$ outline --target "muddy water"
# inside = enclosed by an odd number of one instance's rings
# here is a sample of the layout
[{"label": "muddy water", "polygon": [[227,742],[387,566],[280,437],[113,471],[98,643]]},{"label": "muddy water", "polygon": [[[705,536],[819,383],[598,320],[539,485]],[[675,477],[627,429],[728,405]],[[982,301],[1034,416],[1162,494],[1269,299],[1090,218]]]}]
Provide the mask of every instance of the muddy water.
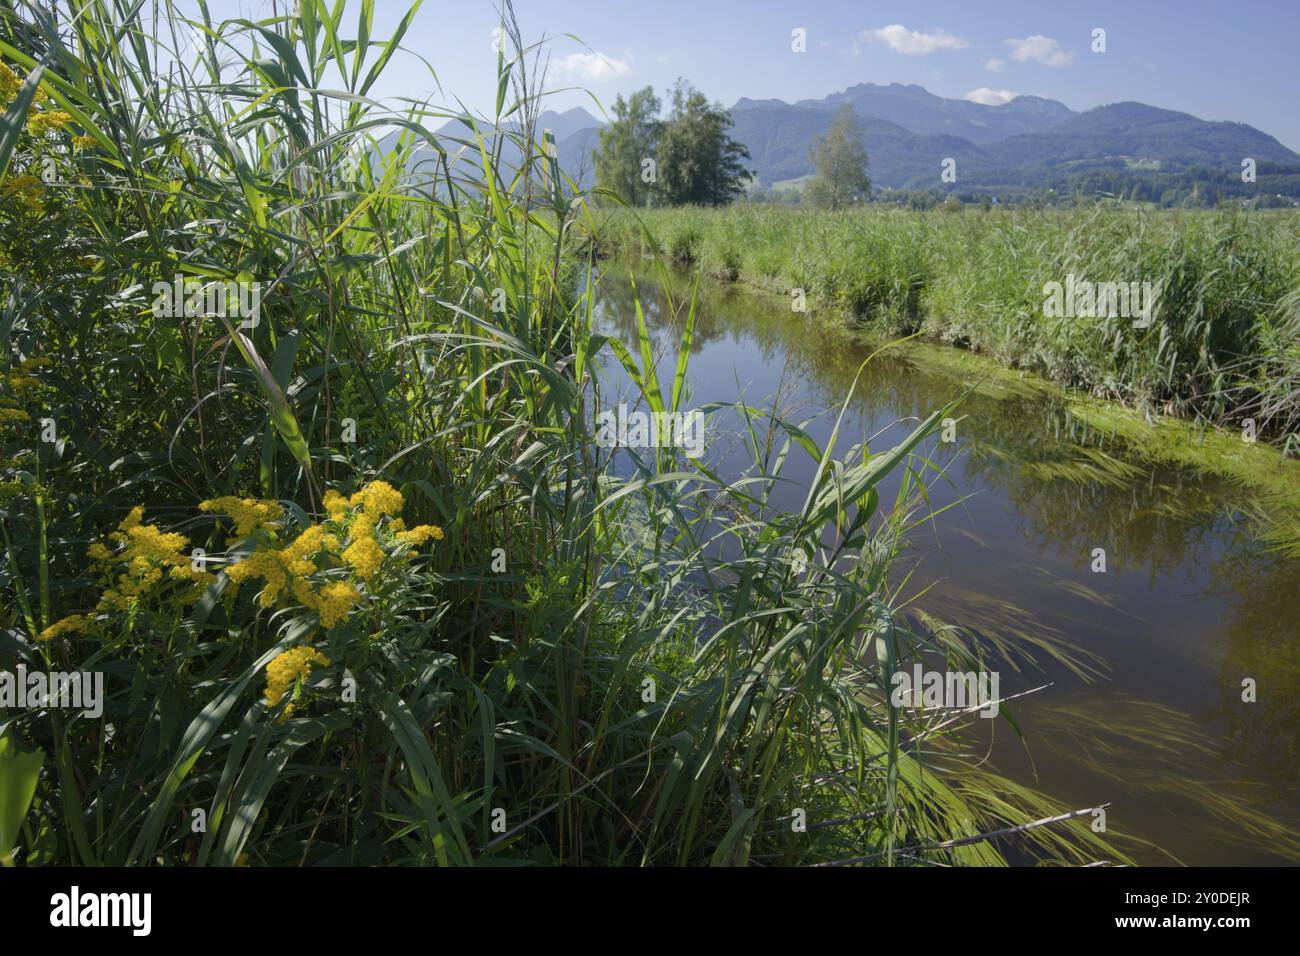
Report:
[{"label": "muddy water", "polygon": [[[1286,864],[1300,859],[1300,563],[1269,554],[1253,539],[1241,490],[1192,470],[1145,461],[1116,438],[1085,428],[1053,391],[1003,379],[986,381],[962,402],[953,443],[931,442],[927,451],[947,466],[945,479],[931,484],[933,508],[959,503],[913,534],[906,560],[915,571],[908,592],[927,590],[915,607],[990,639],[1016,642],[1034,659],[1001,673],[1002,696],[1050,683],[1051,687],[1008,704],[1024,738],[1001,720],[977,721],[994,769],[1076,808],[1110,802],[1106,828],[1138,863],[1153,865]],[[690,406],[743,399],[753,405],[777,404],[823,446],[858,368],[873,346],[790,310],[788,300],[704,280],[689,368]],[[842,449],[869,439],[872,450],[887,449],[924,417],[961,393],[974,376],[944,362],[942,348],[874,358],[862,375],[842,427]],[[654,280],[641,276],[637,284],[667,382],[676,364],[681,316],[670,315]],[[601,284],[600,324],[635,348],[635,315],[624,266],[606,269]],[[723,426],[711,433],[707,457],[723,474],[740,472],[750,461],[737,430]],[[787,465],[783,506],[797,511],[815,466],[807,457]],[[1071,649],[1078,666],[1072,668],[1041,648],[1046,644]],[[1257,701],[1242,702],[1242,680],[1256,681]],[[677,274],[673,293],[685,298],[689,282]],[[1093,571],[1098,548],[1105,550],[1106,571]]]}]

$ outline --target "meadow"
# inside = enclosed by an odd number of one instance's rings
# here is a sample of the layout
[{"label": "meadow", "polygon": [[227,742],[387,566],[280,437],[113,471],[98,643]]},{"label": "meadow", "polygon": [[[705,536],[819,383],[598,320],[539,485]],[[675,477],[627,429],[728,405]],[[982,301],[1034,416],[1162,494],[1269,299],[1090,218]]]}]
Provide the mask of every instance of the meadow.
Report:
[{"label": "meadow", "polygon": [[[0,700],[0,861],[6,865],[1005,864],[1009,859],[1076,863],[1126,858],[1087,826],[1092,807],[1061,807],[968,758],[962,718],[936,719],[891,703],[889,675],[929,655],[964,671],[981,668],[982,647],[958,632],[914,633],[895,614],[894,555],[926,510],[917,447],[950,410],[938,407],[892,450],[816,441],[766,408],[746,408],[753,459],[745,475],[720,477],[674,448],[655,449],[620,470],[592,438],[606,362],[622,364],[654,413],[684,410],[693,301],[678,301],[683,341],[673,381],[660,381],[645,335],[623,344],[594,331],[593,209],[534,144],[540,100],[532,50],[513,29],[498,62],[497,119],[514,121],[524,168],[511,172],[467,116],[454,137],[430,132],[456,115],[413,103],[395,112],[366,97],[403,36],[375,37],[372,6],[302,0],[299,17],[206,23],[116,0],[55,18],[45,3],[22,1],[0,13],[0,353],[0,488],[0,670],[105,676],[102,709]],[[841,250],[836,296],[879,295],[909,311],[926,282],[892,293],[884,277],[906,275],[925,238],[918,229],[861,283]],[[800,509],[777,508],[771,492],[792,456],[815,461],[815,478]],[[256,293],[213,315],[184,289],[212,283]],[[418,149],[438,154],[438,181],[407,175]],[[776,240],[761,247],[771,277],[787,266]],[[733,256],[732,250],[704,231],[698,256]],[[679,213],[726,233],[742,220]],[[1272,257],[1250,246],[1252,268],[1274,279]],[[375,161],[375,142],[396,127],[403,138]],[[897,494],[878,493],[889,475],[902,478]],[[256,315],[228,313],[257,299]]]},{"label": "meadow", "polygon": [[[916,334],[989,355],[1007,366],[1032,371],[1056,383],[1152,413],[1204,421],[1265,438],[1291,452],[1300,439],[1300,215],[1288,211],[1157,211],[1106,205],[1065,210],[948,208],[921,212],[870,206],[841,212],[741,203],[725,209],[603,209],[595,236],[606,252],[657,253],[724,279],[745,282],[788,296],[801,289],[809,311],[893,336]],[[1150,283],[1160,289],[1158,313],[1147,323],[1122,314],[1074,314],[1048,307],[1045,289],[1070,279],[1095,283]]]}]

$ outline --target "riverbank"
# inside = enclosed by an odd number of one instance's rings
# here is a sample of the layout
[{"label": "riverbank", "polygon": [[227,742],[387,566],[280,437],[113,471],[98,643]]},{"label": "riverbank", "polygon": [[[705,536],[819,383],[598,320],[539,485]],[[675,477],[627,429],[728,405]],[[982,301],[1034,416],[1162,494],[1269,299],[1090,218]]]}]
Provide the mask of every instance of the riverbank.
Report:
[{"label": "riverbank", "polygon": [[[1052,382],[1137,409],[1244,429],[1249,418],[1259,438],[1295,449],[1300,416],[1300,216],[1288,212],[1156,212],[1102,209],[929,212],[874,210],[840,213],[739,205],[721,209],[673,209],[606,212],[594,228],[602,252],[661,253],[673,261],[786,296],[795,307],[890,336],[920,333],[929,339],[990,356],[1004,366],[1032,371]],[[1087,305],[1088,284],[1139,285],[1135,301]],[[1141,283],[1159,292],[1154,320],[1143,326]]]},{"label": "riverbank", "polygon": [[[994,395],[1038,393],[1056,396],[1082,428],[1123,444],[1133,456],[1149,462],[1167,464],[1226,479],[1238,500],[1223,502],[1229,511],[1241,513],[1250,519],[1264,544],[1291,557],[1300,557],[1300,459],[1283,454],[1281,449],[1260,441],[1244,441],[1240,432],[1211,424],[1168,416],[1068,389],[1032,373],[1006,367],[989,357],[929,342],[911,340],[895,346],[911,363],[953,380],[955,386],[971,386]],[[879,338],[867,336],[875,344]]]}]

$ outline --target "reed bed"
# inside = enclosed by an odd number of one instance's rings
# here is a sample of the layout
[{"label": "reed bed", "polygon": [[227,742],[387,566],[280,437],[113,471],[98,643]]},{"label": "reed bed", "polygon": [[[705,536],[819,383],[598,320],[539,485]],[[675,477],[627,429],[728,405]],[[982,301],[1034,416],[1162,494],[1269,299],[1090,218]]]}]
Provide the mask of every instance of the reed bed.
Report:
[{"label": "reed bed", "polygon": [[[595,236],[606,252],[659,253],[725,279],[739,279],[786,295],[804,289],[809,308],[892,334],[922,333],[937,340],[989,354],[1008,365],[1033,371],[1063,385],[1127,404],[1240,428],[1251,418],[1256,432],[1293,451],[1300,431],[1300,363],[1296,354],[1300,317],[1300,215],[1269,211],[1155,211],[1097,206],[1061,210],[909,211],[880,207],[835,213],[744,203],[724,209],[601,210]],[[1124,315],[1050,315],[1044,304],[1047,283],[1065,283],[1070,275],[1087,282],[1152,282],[1161,288],[1159,311],[1147,328]]]}]

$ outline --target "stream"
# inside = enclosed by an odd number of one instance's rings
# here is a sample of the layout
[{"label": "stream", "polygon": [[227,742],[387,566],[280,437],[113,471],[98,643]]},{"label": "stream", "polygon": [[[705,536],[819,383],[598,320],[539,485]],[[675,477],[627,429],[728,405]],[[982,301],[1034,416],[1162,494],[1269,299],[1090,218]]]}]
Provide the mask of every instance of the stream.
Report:
[{"label": "stream", "polygon": [[[1300,562],[1264,550],[1233,503],[1249,497],[1225,479],[1141,458],[1138,451],[1072,417],[1060,392],[996,375],[980,384],[956,409],[955,442],[928,441],[924,451],[946,467],[943,480],[929,480],[932,509],[958,503],[912,532],[900,571],[913,572],[905,591],[926,614],[987,638],[1020,643],[1034,660],[1002,676],[1002,697],[1050,683],[1049,688],[1005,704],[1024,737],[1003,720],[975,720],[980,753],[996,771],[1074,808],[1110,803],[1106,829],[1138,863],[1148,865],[1275,865],[1300,862]],[[691,407],[740,399],[763,408],[775,403],[824,447],[854,376],[874,346],[822,318],[792,312],[787,298],[703,279],[688,374]],[[970,363],[946,367],[942,345],[882,352],[864,370],[844,419],[836,455],[869,438],[871,451],[883,451],[971,384]],[[636,352],[637,326],[625,262],[601,270],[598,323]],[[670,315],[656,281],[638,272],[637,287],[667,389],[676,363],[682,315]],[[705,457],[727,479],[752,463],[738,425],[713,430]],[[787,464],[780,506],[797,511],[816,465],[800,451]],[[607,352],[606,375],[631,403],[637,397]],[[1043,647],[1069,648],[1084,667],[1069,667]],[[688,300],[690,277],[674,272],[673,295]],[[1257,700],[1242,702],[1244,678],[1255,681]],[[1105,550],[1106,571],[1093,571],[1098,548]],[[898,484],[894,475],[881,494],[886,502]]]}]

